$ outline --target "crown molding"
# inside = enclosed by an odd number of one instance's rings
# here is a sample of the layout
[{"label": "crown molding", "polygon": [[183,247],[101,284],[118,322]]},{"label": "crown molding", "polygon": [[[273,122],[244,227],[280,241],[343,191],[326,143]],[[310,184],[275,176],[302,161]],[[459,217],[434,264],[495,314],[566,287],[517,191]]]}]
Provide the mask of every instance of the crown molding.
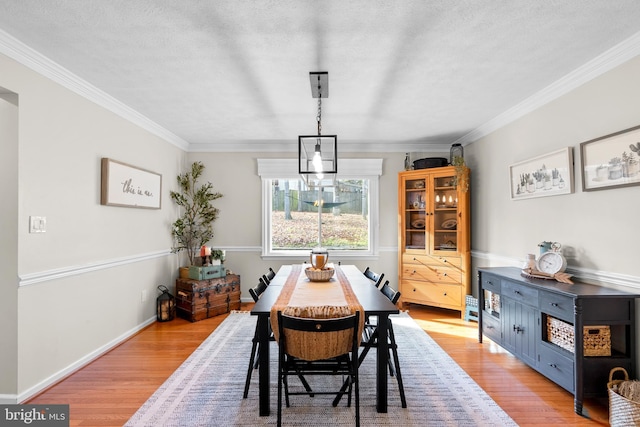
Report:
[{"label": "crown molding", "polygon": [[0,30],[0,52],[34,71],[106,109],[133,123],[181,149],[187,151],[189,143],[113,97],[102,91],[65,68],[21,42],[4,31]]},{"label": "crown molding", "polygon": [[[191,144],[150,119],[134,110],[8,34],[0,29],[0,52],[57,83],[129,121],[183,150],[189,152],[283,152],[295,151],[295,141],[267,140],[261,141],[231,141],[206,144]],[[505,126],[591,80],[640,55],[640,31],[634,35],[513,107],[452,142],[467,145]],[[451,144],[428,144],[418,141],[401,142],[397,141],[341,141],[341,152],[439,152],[448,151]]]},{"label": "crown molding", "polygon": [[548,103],[624,63],[640,55],[640,31],[634,35],[622,42],[538,92],[501,114],[458,139],[453,143],[469,144],[505,126]]}]

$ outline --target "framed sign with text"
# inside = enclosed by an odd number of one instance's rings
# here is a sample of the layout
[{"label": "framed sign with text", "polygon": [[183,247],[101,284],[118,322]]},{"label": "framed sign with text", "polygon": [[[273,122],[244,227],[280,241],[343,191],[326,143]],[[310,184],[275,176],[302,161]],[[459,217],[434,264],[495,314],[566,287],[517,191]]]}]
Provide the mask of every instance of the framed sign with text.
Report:
[{"label": "framed sign with text", "polygon": [[154,172],[133,166],[107,158],[102,158],[101,163],[101,205],[154,209],[161,209],[161,198],[162,176]]}]

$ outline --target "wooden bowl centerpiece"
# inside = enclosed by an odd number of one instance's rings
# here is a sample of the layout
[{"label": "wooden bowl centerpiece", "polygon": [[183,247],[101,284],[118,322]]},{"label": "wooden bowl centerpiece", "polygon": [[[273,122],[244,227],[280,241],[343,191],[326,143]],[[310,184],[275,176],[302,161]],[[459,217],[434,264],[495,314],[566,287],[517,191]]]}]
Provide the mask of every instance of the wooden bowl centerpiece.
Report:
[{"label": "wooden bowl centerpiece", "polygon": [[305,269],[305,273],[309,280],[313,282],[325,282],[330,280],[333,276],[335,272],[334,268],[330,267],[325,267],[321,269],[317,269],[313,267],[308,267]]}]

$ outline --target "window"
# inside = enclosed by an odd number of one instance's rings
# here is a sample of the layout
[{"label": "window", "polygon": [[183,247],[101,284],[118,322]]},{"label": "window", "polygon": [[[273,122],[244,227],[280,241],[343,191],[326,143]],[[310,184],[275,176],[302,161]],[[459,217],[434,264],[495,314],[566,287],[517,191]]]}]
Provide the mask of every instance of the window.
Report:
[{"label": "window", "polygon": [[378,179],[381,172],[382,159],[340,159],[339,164],[339,174],[334,182],[325,181],[319,186],[307,184],[297,173],[296,160],[266,159],[258,159],[258,166],[263,188],[263,256],[307,256],[311,248],[321,246],[343,256],[366,256],[377,255],[378,199]]}]

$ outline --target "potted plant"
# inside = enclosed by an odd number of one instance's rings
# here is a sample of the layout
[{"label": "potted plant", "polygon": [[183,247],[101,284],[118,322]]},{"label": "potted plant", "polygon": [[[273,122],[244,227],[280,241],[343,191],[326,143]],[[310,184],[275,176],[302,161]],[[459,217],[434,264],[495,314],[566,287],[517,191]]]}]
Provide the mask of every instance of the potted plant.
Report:
[{"label": "potted plant", "polygon": [[182,215],[172,224],[172,235],[174,239],[173,254],[186,249],[189,265],[193,265],[201,247],[213,238],[213,223],[218,217],[219,209],[213,206],[212,202],[224,195],[213,191],[213,185],[209,182],[199,185],[198,181],[206,167],[200,162],[194,162],[191,166],[190,170],[177,176],[179,191],[170,191],[170,197],[183,211]]},{"label": "potted plant", "polygon": [[469,185],[468,174],[468,170],[466,167],[464,159],[462,156],[454,156],[450,165],[454,166],[456,174],[453,181],[453,185],[456,186],[460,185],[460,187],[464,192],[468,191]]},{"label": "potted plant", "polygon": [[625,150],[622,154],[623,177],[633,177],[638,174],[639,170],[639,165],[638,160],[635,159],[634,152],[627,154]]}]

